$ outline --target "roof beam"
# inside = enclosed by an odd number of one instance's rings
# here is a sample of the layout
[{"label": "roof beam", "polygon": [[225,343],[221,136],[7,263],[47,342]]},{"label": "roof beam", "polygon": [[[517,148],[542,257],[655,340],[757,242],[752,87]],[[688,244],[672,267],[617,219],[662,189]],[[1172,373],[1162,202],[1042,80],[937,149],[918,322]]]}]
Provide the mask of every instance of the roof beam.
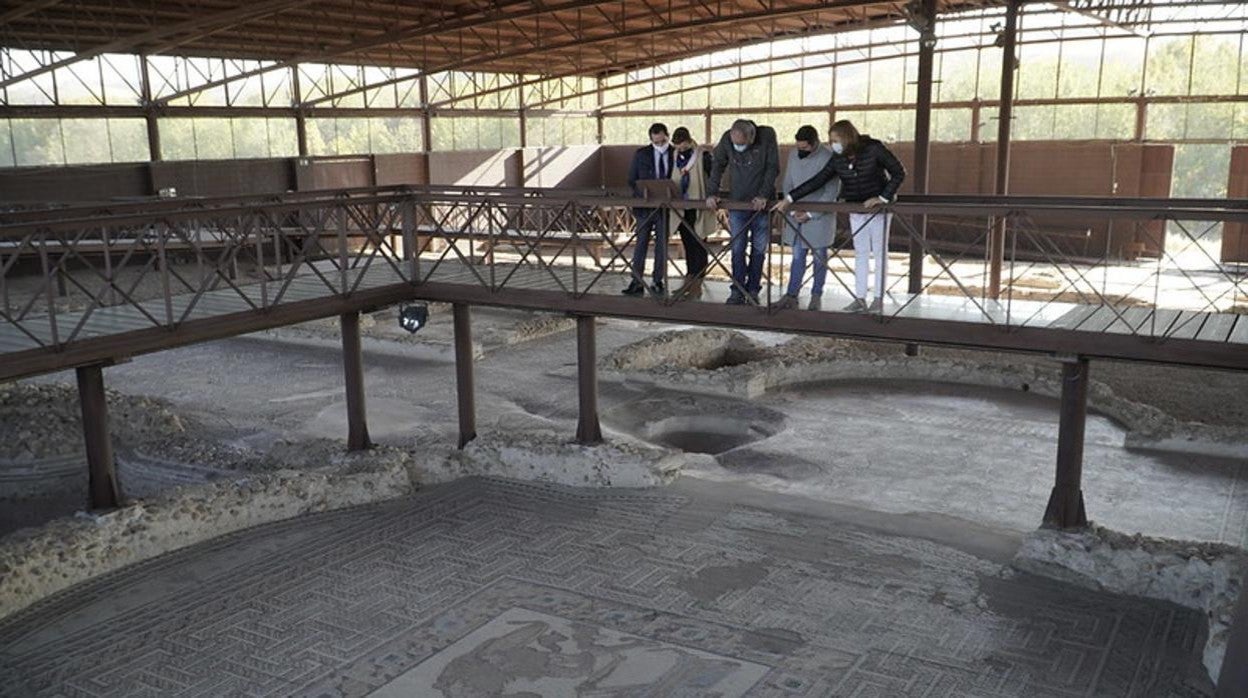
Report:
[{"label": "roof beam", "polygon": [[[615,41],[623,41],[648,35],[659,36],[693,29],[788,17],[792,17],[880,4],[879,0],[841,0],[832,2],[822,0],[793,7],[777,8],[764,6],[760,9],[723,16],[714,19],[705,17],[667,24],[661,27],[647,26],[621,32],[596,36],[578,36],[559,43],[534,46],[486,55],[475,55],[471,58],[461,59],[430,67],[427,72],[431,73],[452,70],[467,70],[494,62],[527,57],[539,54],[573,48],[579,48]],[[410,78],[405,78],[376,83],[365,88],[359,88],[323,97],[307,103],[313,105],[359,93],[366,90],[397,83]],[[774,36],[767,36],[765,41],[774,40]],[[579,74],[588,72],[582,67]],[[706,51],[699,47],[698,52]],[[681,53],[689,54],[687,49]]]},{"label": "roof beam", "polygon": [[[499,3],[493,12],[474,11],[468,15],[458,14],[438,22],[414,23],[406,27],[367,37],[352,43],[323,51],[305,53],[269,66],[207,83],[163,97],[160,103],[166,103],[207,89],[211,89],[233,81],[254,76],[264,72],[292,67],[304,62],[327,62],[333,58],[411,39],[423,33],[429,34],[448,33],[488,23],[514,21],[554,11],[567,11],[602,4],[602,0],[571,0],[555,5],[531,2]],[[527,5],[524,10],[505,12],[500,11],[507,5]]]},{"label": "roof beam", "polygon": [[10,23],[34,13],[41,11],[59,3],[62,0],[27,0],[26,2],[14,8],[0,14],[0,26]]},{"label": "roof beam", "polygon": [[297,5],[306,4],[314,0],[267,0],[263,2],[247,3],[209,16],[190,19],[167,27],[157,28],[102,44],[76,53],[71,57],[49,63],[29,71],[0,80],[0,89],[84,60],[90,59],[106,53],[127,52],[148,43],[186,32],[199,30],[205,27],[215,27],[228,26],[283,11]]},{"label": "roof beam", "polygon": [[1150,33],[1135,26],[1121,23],[1091,9],[1081,8],[1066,0],[1050,0],[1050,4],[1058,10],[1088,18],[1104,26],[1120,30],[1128,34],[1142,38],[1147,38]]}]

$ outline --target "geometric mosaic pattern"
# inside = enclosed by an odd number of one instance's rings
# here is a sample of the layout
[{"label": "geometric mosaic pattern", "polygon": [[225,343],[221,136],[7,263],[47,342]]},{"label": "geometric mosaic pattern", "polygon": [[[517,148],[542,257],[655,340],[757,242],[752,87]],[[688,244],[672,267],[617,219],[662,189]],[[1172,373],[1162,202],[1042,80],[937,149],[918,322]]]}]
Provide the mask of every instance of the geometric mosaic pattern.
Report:
[{"label": "geometric mosaic pattern", "polygon": [[1213,692],[1199,660],[1205,625],[1197,613],[1162,603],[1101,594],[1026,575],[936,543],[735,504],[705,502],[689,492],[579,490],[470,478],[430,489],[404,500],[314,516],[245,531],[131,567],[69,590],[0,624],[0,696],[440,696],[486,695],[528,690],[531,695],[691,696],[1208,696]]}]

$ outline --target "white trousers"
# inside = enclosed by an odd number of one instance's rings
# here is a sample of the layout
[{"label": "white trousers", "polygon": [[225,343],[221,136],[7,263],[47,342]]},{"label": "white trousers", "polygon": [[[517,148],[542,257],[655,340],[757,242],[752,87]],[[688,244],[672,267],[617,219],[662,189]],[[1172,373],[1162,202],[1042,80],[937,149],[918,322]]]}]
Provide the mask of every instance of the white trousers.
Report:
[{"label": "white trousers", "polygon": [[892,214],[880,212],[849,213],[849,221],[852,234],[855,260],[855,294],[857,298],[865,300],[868,296],[868,284],[870,276],[870,262],[874,256],[876,265],[875,274],[874,297],[882,297],[885,290],[887,259],[888,236]]}]

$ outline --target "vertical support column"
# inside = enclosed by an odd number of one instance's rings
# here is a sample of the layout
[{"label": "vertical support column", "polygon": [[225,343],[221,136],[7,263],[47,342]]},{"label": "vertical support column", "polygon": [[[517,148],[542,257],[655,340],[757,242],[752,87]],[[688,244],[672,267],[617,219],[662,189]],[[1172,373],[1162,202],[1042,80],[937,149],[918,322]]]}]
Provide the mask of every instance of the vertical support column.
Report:
[{"label": "vertical support column", "polygon": [[[1011,147],[1010,141],[1014,98],[1014,81],[1016,69],[1017,34],[1018,16],[1021,0],[1008,0],[1005,26],[1003,30],[1002,69],[998,118],[998,138],[997,142],[995,195],[1004,195],[1008,193],[1009,164]],[[989,296],[995,300],[1001,296],[1001,278],[1004,260],[1006,217],[995,218],[989,246],[990,261]]]},{"label": "vertical support column", "polygon": [[603,80],[600,76],[596,81],[597,102],[595,111],[596,129],[596,143],[601,146],[605,143],[605,127],[604,123],[603,110],[605,96]]},{"label": "vertical support column", "polygon": [[[526,150],[528,146],[527,129],[527,111],[524,96],[524,89],[520,87],[518,96],[519,106],[517,113],[519,142],[518,157],[518,178],[520,187],[527,187],[528,183]],[[524,85],[524,76],[516,73],[515,78],[517,85]]]},{"label": "vertical support column", "polygon": [[424,154],[424,171],[425,185],[432,184],[430,155],[432,151],[432,129],[431,124],[432,112],[429,105],[428,78],[427,73],[421,73],[419,80],[419,96],[422,110],[421,123],[422,143]]},{"label": "vertical support column", "polygon": [[306,123],[306,116],[303,104],[299,74],[299,66],[297,63],[291,66],[291,82],[292,98],[296,109],[295,118],[298,154],[300,158],[309,156]]},{"label": "vertical support column", "polygon": [[144,109],[147,135],[149,146],[149,161],[156,162],[163,160],[158,120],[154,105],[152,104],[151,85],[148,60],[146,54],[140,54],[139,59],[140,64],[141,98]]},{"label": "vertical support column", "polygon": [[598,391],[596,357],[596,333],[594,316],[577,316],[578,391],[579,403],[579,414],[576,441],[581,444],[590,445],[601,443],[603,439],[598,414]]},{"label": "vertical support column", "polygon": [[93,509],[117,508],[120,504],[120,493],[108,424],[107,406],[101,365],[82,366],[76,369],[88,466],[89,496],[89,507]]},{"label": "vertical support column", "polygon": [[[921,8],[923,28],[920,33],[915,124],[915,147],[913,179],[914,193],[919,194],[928,194],[931,117],[933,90],[934,49],[936,44],[935,24],[936,20],[936,0],[922,0]],[[911,239],[909,243],[908,293],[913,296],[921,293],[923,286],[923,272],[924,254],[923,245],[917,240]],[[920,239],[926,239],[928,218],[925,213],[915,218],[915,230]],[[907,356],[917,356],[919,352],[918,344],[907,344],[904,349]]]},{"label": "vertical support column", "polygon": [[348,428],[348,451],[366,450],[372,445],[368,435],[363,374],[363,367],[360,335],[359,312],[351,312],[340,315],[342,340]]},{"label": "vertical support column", "polygon": [[455,303],[452,307],[453,316],[455,360],[456,367],[459,429],[459,438],[458,447],[461,449],[476,437],[475,420],[474,360],[471,333],[470,307],[463,303]]},{"label": "vertical support column", "polygon": [[1088,525],[1081,488],[1082,464],[1086,420],[1089,365],[1088,358],[1078,356],[1063,361],[1058,443],[1055,482],[1044,516],[1043,526],[1063,529],[1080,528]]}]

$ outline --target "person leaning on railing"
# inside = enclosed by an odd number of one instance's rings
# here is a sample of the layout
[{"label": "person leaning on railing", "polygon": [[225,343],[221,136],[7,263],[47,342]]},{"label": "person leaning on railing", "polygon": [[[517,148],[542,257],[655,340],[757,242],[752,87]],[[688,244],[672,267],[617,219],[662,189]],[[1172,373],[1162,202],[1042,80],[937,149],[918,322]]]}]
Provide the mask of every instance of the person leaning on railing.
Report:
[{"label": "person leaning on railing", "polygon": [[758,304],[765,258],[770,234],[767,206],[774,197],[779,171],[778,143],[774,129],[743,119],[737,119],[723,135],[713,151],[712,170],[708,180],[707,208],[716,209],[719,204],[718,193],[725,174],[729,177],[729,195],[733,201],[750,201],[753,210],[731,210],[729,214],[733,284],[727,301],[729,305]]},{"label": "person leaning on railing", "polygon": [[[678,229],[685,254],[686,272],[684,283],[675,293],[677,298],[695,300],[701,298],[703,281],[708,262],[708,252],[704,241],[715,232],[718,222],[714,211],[696,208],[673,209],[670,216],[669,229]],[[711,169],[711,155],[694,141],[688,129],[684,126],[676,128],[672,135],[672,142],[676,149],[674,168],[672,179],[677,183],[683,200],[701,202],[707,195],[707,182]]]},{"label": "person leaning on railing", "polygon": [[[841,179],[841,200],[850,203],[861,203],[869,212],[851,212],[849,216],[855,254],[855,299],[845,310],[853,312],[882,310],[885,288],[888,234],[892,213],[873,209],[894,202],[906,173],[903,165],[883,143],[859,132],[851,122],[843,120],[833,124],[831,131],[831,147],[834,155],[818,173],[786,194],[785,198],[773,207],[773,211],[785,211],[792,203],[818,190],[834,177]],[[871,256],[876,257],[875,296],[868,307],[867,300]]]},{"label": "person leaning on railing", "polygon": [[[827,252],[834,239],[836,220],[835,212],[798,211],[786,215],[783,224],[783,243],[792,247],[792,257],[789,283],[786,292],[773,307],[780,310],[798,308],[798,298],[804,279],[807,252],[812,254],[813,278],[808,310],[821,310],[821,299],[827,274]],[[790,153],[784,176],[782,187],[786,192],[820,171],[833,156],[832,151],[820,143],[818,132],[813,125],[803,125],[795,134],[795,147]],[[839,178],[833,177],[809,195],[803,202],[828,203],[838,201],[840,187]]]}]

